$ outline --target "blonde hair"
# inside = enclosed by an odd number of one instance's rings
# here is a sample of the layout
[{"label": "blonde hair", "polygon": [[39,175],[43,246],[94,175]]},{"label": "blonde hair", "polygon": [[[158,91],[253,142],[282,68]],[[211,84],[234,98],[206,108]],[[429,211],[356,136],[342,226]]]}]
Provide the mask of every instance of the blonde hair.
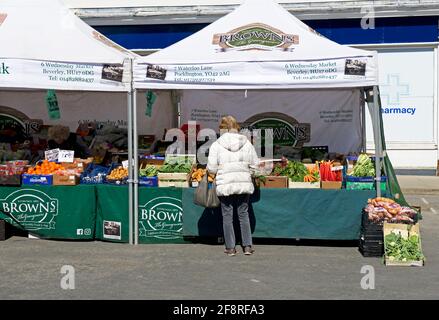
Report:
[{"label": "blonde hair", "polygon": [[61,139],[64,141],[68,139],[70,134],[70,130],[69,127],[58,125],[57,125],[50,127],[48,130],[48,139],[50,140]]},{"label": "blonde hair", "polygon": [[235,131],[239,131],[240,129],[240,127],[236,119],[232,116],[224,116],[226,117],[222,117],[219,128],[221,130]]}]

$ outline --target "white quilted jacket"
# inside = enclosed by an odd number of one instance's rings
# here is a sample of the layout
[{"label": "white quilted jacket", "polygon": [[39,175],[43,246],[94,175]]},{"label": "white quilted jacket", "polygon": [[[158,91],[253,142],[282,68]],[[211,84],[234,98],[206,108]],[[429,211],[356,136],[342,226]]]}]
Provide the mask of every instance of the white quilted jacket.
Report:
[{"label": "white quilted jacket", "polygon": [[235,194],[252,194],[254,191],[254,186],[252,182],[250,166],[257,166],[259,160],[255,149],[246,136],[236,133],[225,133],[210,146],[207,168],[211,173],[216,173],[217,196],[227,196]]}]

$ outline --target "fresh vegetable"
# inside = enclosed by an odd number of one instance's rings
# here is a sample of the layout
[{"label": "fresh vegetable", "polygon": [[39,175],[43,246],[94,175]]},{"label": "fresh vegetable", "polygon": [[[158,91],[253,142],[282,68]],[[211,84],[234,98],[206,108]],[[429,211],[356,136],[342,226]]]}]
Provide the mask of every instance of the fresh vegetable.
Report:
[{"label": "fresh vegetable", "polygon": [[375,223],[379,223],[385,221],[393,223],[406,223],[413,224],[417,216],[417,212],[413,209],[409,207],[405,207],[400,205],[393,200],[388,198],[380,197],[368,200],[368,204],[363,210],[368,213],[368,219]]},{"label": "fresh vegetable", "polygon": [[[195,181],[200,182],[207,172],[207,171],[208,170],[204,169],[199,168],[201,169],[197,169],[192,173],[191,177],[193,181]],[[213,182],[214,180],[214,179],[209,173],[208,180],[209,182]]]},{"label": "fresh vegetable", "polygon": [[321,161],[320,164],[320,176],[322,181],[342,181],[342,170],[334,170],[333,161]]},{"label": "fresh vegetable", "polygon": [[180,156],[182,157],[175,157],[165,161],[164,165],[159,169],[159,172],[164,173],[190,173],[192,170],[193,166],[192,159],[189,158],[184,156]]},{"label": "fresh vegetable", "polygon": [[307,167],[309,172],[304,178],[304,182],[318,182],[320,179],[320,175],[318,166],[317,164],[312,167]]},{"label": "fresh vegetable", "polygon": [[127,168],[119,167],[114,169],[113,169],[109,175],[107,176],[107,180],[122,180],[127,178],[128,176],[128,170]]},{"label": "fresh vegetable", "polygon": [[360,154],[355,165],[354,166],[353,171],[351,175],[353,176],[360,177],[366,177],[375,176],[375,167],[372,161],[368,155],[366,154]]},{"label": "fresh vegetable", "polygon": [[140,167],[139,170],[139,176],[142,177],[152,177],[157,176],[158,170],[157,166],[149,164],[148,164],[143,167]]},{"label": "fresh vegetable", "polygon": [[276,163],[276,165],[273,170],[273,174],[276,176],[286,176],[294,182],[303,182],[305,177],[309,174],[309,172],[305,165],[299,162],[295,161],[285,161],[277,165]]},{"label": "fresh vegetable", "polygon": [[405,238],[399,233],[392,232],[385,237],[385,248],[386,256],[392,261],[399,261],[403,262],[410,261],[418,261],[423,260],[424,257],[420,247],[420,240],[418,235],[412,235],[408,238]]}]

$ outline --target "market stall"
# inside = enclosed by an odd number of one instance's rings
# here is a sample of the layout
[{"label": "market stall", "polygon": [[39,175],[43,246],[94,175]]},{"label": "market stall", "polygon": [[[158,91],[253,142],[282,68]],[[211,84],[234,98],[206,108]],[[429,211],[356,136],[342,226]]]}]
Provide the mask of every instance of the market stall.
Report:
[{"label": "market stall", "polygon": [[[17,185],[22,187],[0,187],[1,208],[0,217],[8,222],[40,237],[66,239],[93,239],[96,214],[96,192],[94,186],[75,186],[79,181],[79,174],[88,163],[81,161],[77,150],[75,155],[68,150],[59,150],[57,162],[65,161],[67,165],[55,164],[44,153],[49,147],[38,139],[52,126],[63,125],[67,127],[67,135],[59,145],[66,145],[70,138],[76,143],[76,137],[68,132],[75,130],[79,123],[78,112],[84,112],[84,108],[74,109],[89,99],[85,110],[112,109],[123,107],[128,133],[131,133],[131,93],[132,61],[135,55],[117,45],[87,25],[56,0],[7,0],[0,3],[0,106],[2,150],[1,185]],[[99,128],[89,126],[89,121],[77,131],[95,131]],[[128,154],[132,154],[132,135],[128,134]],[[112,101],[105,101],[105,94],[110,94]],[[35,163],[41,155],[46,160]],[[56,182],[67,187],[51,186]],[[129,218],[129,211],[124,212]],[[59,138],[55,135],[54,142]]]},{"label": "market stall", "polygon": [[[252,0],[246,2],[234,11],[187,38],[159,52],[137,59],[134,66],[134,95],[144,97],[150,106],[161,93],[173,92],[175,107],[178,111],[178,124],[190,127],[182,136],[176,131],[174,138],[180,135],[179,150],[185,153],[198,153],[197,159],[200,165],[208,147],[201,152],[190,138],[190,134],[203,141],[210,136],[202,129],[213,129],[217,134],[220,117],[230,114],[234,115],[252,138],[266,128],[276,147],[265,158],[287,157],[290,161],[269,173],[268,182],[284,189],[261,190],[259,199],[254,202],[256,226],[254,236],[321,239],[358,239],[361,223],[361,209],[372,194],[393,196],[404,202],[390,162],[386,156],[378,88],[378,69],[376,53],[340,45],[323,37],[271,0]],[[206,231],[202,224],[220,226],[218,219],[192,203],[192,189],[183,189],[182,213],[183,217],[182,235],[218,235],[218,231]],[[360,160],[359,154],[365,151],[365,122],[366,102],[371,113],[375,142],[375,154]],[[315,154],[307,155],[307,161],[324,160],[317,164],[318,169],[303,165],[303,150],[298,154],[297,149],[318,150],[322,145],[325,156],[317,160]],[[143,202],[141,187],[134,190],[135,220],[140,217],[140,206]],[[140,222],[135,221],[134,240],[138,239]],[[358,187],[373,191],[352,191]],[[276,203],[269,200],[275,197],[280,200]],[[354,175],[351,171],[368,173]],[[139,153],[134,144],[134,155]],[[135,177],[139,166],[135,164]],[[341,217],[331,221],[330,217]],[[312,177],[316,171],[318,178]]]}]

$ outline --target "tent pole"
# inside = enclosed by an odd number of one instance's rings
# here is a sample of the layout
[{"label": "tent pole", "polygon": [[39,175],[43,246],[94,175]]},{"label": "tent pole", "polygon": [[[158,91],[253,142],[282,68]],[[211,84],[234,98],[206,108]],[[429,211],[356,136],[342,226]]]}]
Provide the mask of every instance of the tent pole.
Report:
[{"label": "tent pole", "polygon": [[380,125],[380,116],[381,116],[379,107],[378,98],[378,87],[374,85],[373,89],[374,109],[374,122],[375,120],[374,126],[375,159],[376,181],[376,196],[379,197],[381,196],[381,157],[382,153],[381,142],[381,131],[382,129]]},{"label": "tent pole", "polygon": [[129,201],[129,244],[132,245],[133,243],[133,184],[133,141],[132,136],[133,138],[132,121],[132,103],[133,93],[131,89],[127,94],[128,112],[127,118],[128,120],[128,175],[129,173],[128,181],[129,193],[128,197]]},{"label": "tent pole", "polygon": [[366,127],[366,99],[365,94],[367,93],[363,90],[362,100],[361,104],[361,108],[362,128],[362,152],[365,153],[367,152],[367,146]]},{"label": "tent pole", "polygon": [[133,203],[134,207],[134,244],[137,245],[138,243],[138,185],[138,161],[139,157],[138,150],[138,144],[137,113],[137,91],[138,90],[134,89],[133,108],[133,136],[134,170],[133,169],[134,175],[134,199]]}]

